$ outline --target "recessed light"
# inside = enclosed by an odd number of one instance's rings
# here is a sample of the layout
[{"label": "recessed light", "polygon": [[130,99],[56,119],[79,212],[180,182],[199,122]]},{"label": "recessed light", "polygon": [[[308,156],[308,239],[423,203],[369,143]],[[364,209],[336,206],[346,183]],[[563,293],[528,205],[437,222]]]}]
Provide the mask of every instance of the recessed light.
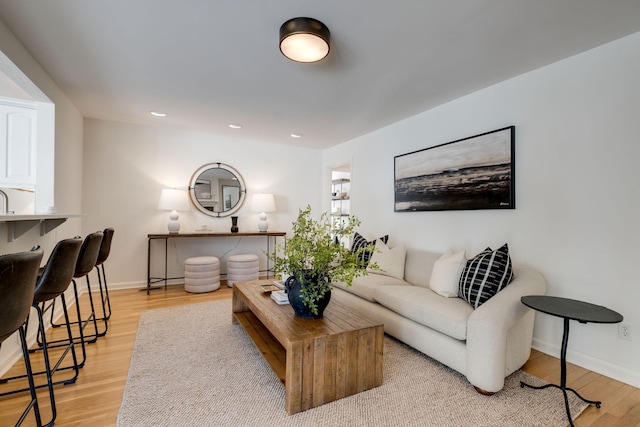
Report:
[{"label": "recessed light", "polygon": [[293,138],[301,138],[303,135],[300,133],[292,133],[289,135]]},{"label": "recessed light", "polygon": [[235,129],[241,129],[243,126],[241,124],[237,123],[232,123],[228,125],[230,128]]},{"label": "recessed light", "polygon": [[166,113],[162,112],[155,111],[151,111],[150,114],[157,117],[166,117],[167,115]]}]

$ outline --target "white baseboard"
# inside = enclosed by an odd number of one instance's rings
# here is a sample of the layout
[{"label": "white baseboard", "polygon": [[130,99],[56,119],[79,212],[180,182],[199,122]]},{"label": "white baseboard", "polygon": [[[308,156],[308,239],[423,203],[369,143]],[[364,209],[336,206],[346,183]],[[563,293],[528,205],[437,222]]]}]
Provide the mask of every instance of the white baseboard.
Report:
[{"label": "white baseboard", "polygon": [[[574,351],[567,349],[567,362],[574,364],[597,373],[640,389],[640,374],[630,370],[590,356]],[[532,348],[541,352],[560,359],[560,354],[561,350],[560,346],[536,339],[533,339]]]},{"label": "white baseboard", "polygon": [[109,282],[108,287],[110,291],[113,290],[119,290],[128,289],[139,288],[141,289],[146,288],[146,282],[142,281],[138,281],[134,282],[127,282],[113,283]]},{"label": "white baseboard", "polygon": [[[146,290],[147,285],[146,281],[137,281],[135,282],[127,282],[113,283],[109,282],[109,290],[135,289]],[[173,280],[168,280],[167,283],[169,285],[183,284],[185,279],[175,279]],[[150,285],[153,287],[164,287],[164,281]]]}]

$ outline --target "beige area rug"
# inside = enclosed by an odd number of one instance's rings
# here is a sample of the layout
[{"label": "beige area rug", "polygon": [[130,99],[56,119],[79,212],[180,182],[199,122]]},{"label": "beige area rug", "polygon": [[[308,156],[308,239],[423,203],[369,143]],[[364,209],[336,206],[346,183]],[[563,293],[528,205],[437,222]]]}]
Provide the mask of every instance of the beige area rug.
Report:
[{"label": "beige area rug", "polygon": [[[284,388],[241,327],[231,323],[231,300],[226,300],[147,311],[141,314],[140,321],[117,425],[121,427],[138,426],[374,426],[546,426],[567,426],[562,392],[556,389],[534,390],[520,387],[520,379],[535,385],[545,384],[542,380],[519,371],[507,378],[505,388],[491,397],[479,395],[462,375],[387,336],[384,342],[384,380],[382,386],[293,415],[288,415],[284,409]],[[570,403],[574,418],[585,409],[586,405],[571,395]]]}]

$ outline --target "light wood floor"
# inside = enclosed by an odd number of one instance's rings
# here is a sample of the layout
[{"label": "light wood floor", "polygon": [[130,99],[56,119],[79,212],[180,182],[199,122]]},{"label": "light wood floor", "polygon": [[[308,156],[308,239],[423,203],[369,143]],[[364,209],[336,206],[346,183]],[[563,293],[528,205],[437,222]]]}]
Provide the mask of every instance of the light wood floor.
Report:
[{"label": "light wood floor", "polygon": [[[139,314],[144,310],[231,298],[231,289],[224,286],[215,292],[203,294],[188,294],[179,286],[171,286],[166,290],[153,290],[150,295],[136,290],[111,291],[113,314],[109,323],[109,330],[106,337],[100,338],[98,342],[87,346],[87,361],[75,384],[64,386],[56,386],[55,392],[58,411],[56,426],[89,426],[93,427],[114,426],[121,401],[136,333]],[[640,426],[640,390],[622,383],[573,365],[568,365],[567,383],[587,398],[602,400],[602,408],[589,407],[576,421],[577,426]],[[559,360],[534,350],[532,356],[523,369],[529,373],[550,382],[559,383]],[[0,426],[13,426],[24,406],[27,397],[23,394],[11,397],[0,397]],[[51,417],[47,394],[44,390],[39,393],[43,421]],[[24,365],[18,362],[7,375],[24,373]],[[36,366],[42,357],[39,351],[33,356]],[[0,384],[0,392],[8,390],[9,385]],[[34,425],[32,416],[24,425]],[[85,303],[86,295],[81,298],[81,308]],[[61,332],[57,328],[53,333],[57,336]],[[563,405],[561,396],[558,405]]]}]

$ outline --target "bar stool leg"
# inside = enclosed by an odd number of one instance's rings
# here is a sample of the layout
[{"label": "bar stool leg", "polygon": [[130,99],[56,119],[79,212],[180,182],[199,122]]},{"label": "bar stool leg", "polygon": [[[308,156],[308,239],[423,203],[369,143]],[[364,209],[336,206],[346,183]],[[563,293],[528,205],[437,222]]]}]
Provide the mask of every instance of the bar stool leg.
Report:
[{"label": "bar stool leg", "polygon": [[34,381],[32,374],[32,369],[27,345],[26,334],[24,326],[20,326],[19,332],[22,350],[26,368],[29,387],[31,397],[31,401],[21,416],[15,426],[20,426],[25,420],[28,414],[29,410],[33,408],[37,426],[42,426],[40,411]]}]

